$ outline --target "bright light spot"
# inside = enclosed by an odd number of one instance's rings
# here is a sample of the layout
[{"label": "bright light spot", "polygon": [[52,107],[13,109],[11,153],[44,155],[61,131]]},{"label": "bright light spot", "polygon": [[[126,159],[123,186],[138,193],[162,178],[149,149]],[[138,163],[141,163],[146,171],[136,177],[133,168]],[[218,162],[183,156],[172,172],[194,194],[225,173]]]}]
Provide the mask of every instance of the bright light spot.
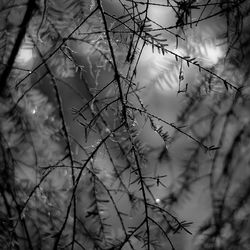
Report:
[{"label": "bright light spot", "polygon": [[25,48],[25,46],[22,46],[19,50],[18,54],[16,58],[16,62],[20,64],[25,64],[32,60],[33,56],[32,48]]},{"label": "bright light spot", "polygon": [[[171,26],[175,25],[176,20],[175,16],[176,14],[173,10],[172,8],[165,6],[167,5],[167,1],[165,0],[155,0],[152,2],[156,5],[153,5],[149,4],[149,7],[147,17],[152,21],[150,24],[152,28],[160,28],[160,26],[164,27]],[[145,9],[145,5],[143,5],[144,7]]]},{"label": "bright light spot", "polygon": [[31,112],[32,114],[36,114],[37,110],[37,107],[36,107],[32,109]]},{"label": "bright light spot", "polygon": [[162,201],[158,198],[156,199],[155,200],[156,203],[160,203]]},{"label": "bright light spot", "polygon": [[219,60],[225,56],[226,45],[218,45],[218,42],[222,44],[223,40],[219,40],[212,36],[212,35],[206,38],[204,32],[200,31],[201,33],[200,37],[196,38],[195,34],[190,36],[191,37],[189,41],[188,40],[189,50],[191,50],[191,55],[188,56],[198,59],[198,61],[202,66],[207,67],[211,67],[218,63]]},{"label": "bright light spot", "polygon": [[205,65],[208,66],[212,66],[218,63],[219,59],[221,59],[224,55],[223,49],[219,46],[217,46],[213,44],[209,44],[208,46],[207,44],[205,51],[205,55],[201,55],[201,56],[205,56],[204,61]]},{"label": "bright light spot", "polygon": [[[158,52],[156,47],[153,53],[152,49],[152,45],[146,45],[143,50],[138,67],[138,72],[137,76],[140,81],[141,85],[146,86],[151,85],[152,83],[156,85],[160,85],[161,90],[170,91],[176,91],[178,84],[179,69],[176,66],[176,59],[174,55],[170,53],[163,54]],[[180,48],[176,49],[169,46],[167,49],[178,55],[182,56],[184,53],[183,49]],[[174,79],[169,79],[170,76],[174,77]]]}]

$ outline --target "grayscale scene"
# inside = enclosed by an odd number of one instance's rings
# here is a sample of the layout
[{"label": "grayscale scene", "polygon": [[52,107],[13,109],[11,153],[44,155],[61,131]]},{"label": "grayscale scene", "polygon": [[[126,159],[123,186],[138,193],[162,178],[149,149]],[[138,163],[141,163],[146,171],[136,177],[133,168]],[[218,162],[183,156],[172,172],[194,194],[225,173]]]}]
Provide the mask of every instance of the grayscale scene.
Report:
[{"label": "grayscale scene", "polygon": [[250,0],[0,0],[0,250],[250,250],[250,36]]}]

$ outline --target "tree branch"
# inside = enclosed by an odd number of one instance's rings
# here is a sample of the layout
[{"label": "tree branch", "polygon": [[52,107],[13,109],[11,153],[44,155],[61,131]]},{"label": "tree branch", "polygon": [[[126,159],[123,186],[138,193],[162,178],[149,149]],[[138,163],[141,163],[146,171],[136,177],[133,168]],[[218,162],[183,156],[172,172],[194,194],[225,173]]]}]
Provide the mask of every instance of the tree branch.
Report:
[{"label": "tree branch", "polygon": [[36,8],[36,4],[34,0],[29,0],[28,4],[27,2],[27,7],[26,12],[24,16],[23,20],[20,26],[20,30],[18,34],[14,45],[10,56],[8,60],[7,65],[1,76],[0,81],[0,95],[1,95],[7,84],[7,80],[10,74],[13,67],[14,62],[17,55],[22,42],[24,37],[25,36],[28,25],[33,15],[33,13]]}]

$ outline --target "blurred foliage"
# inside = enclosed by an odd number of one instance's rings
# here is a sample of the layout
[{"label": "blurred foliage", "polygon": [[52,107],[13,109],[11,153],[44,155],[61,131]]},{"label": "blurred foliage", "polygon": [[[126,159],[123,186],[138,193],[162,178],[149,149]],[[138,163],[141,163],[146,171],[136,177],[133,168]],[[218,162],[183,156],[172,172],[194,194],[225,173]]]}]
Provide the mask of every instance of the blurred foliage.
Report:
[{"label": "blurred foliage", "polygon": [[[115,14],[100,0],[1,0],[0,5],[0,99],[0,244],[3,249],[114,249],[131,250],[148,249],[175,249],[174,239],[181,231],[188,234],[191,222],[179,219],[175,212],[178,205],[192,199],[194,190],[201,187],[207,190],[208,216],[201,223],[195,236],[196,244],[192,249],[249,249],[249,200],[250,196],[249,175],[250,124],[249,103],[249,0],[169,1],[148,1],[120,0],[113,4],[118,4],[119,8]],[[172,87],[182,98],[184,104],[176,122],[171,122],[150,111],[150,107],[143,103],[145,91],[165,90]],[[81,129],[81,136],[76,139],[70,131],[60,88],[66,84],[82,102],[79,108],[71,107],[75,122]],[[172,13],[175,23],[168,26],[153,20],[150,10],[155,6],[165,9],[167,14]],[[182,163],[178,163],[179,174],[170,184],[165,181],[170,171],[180,144],[184,147]],[[146,143],[140,135],[147,126],[163,141],[158,148]],[[66,82],[75,75],[79,76],[86,92],[80,93]],[[42,90],[42,84],[47,84],[53,103]],[[89,64],[87,68],[78,61],[83,56]],[[109,72],[110,79],[100,79],[104,71]],[[164,194],[160,199],[157,195],[158,188],[164,189]],[[187,81],[189,72],[194,76],[191,83]],[[86,68],[91,76],[90,82],[86,74]],[[145,52],[150,48],[151,56]],[[160,166],[164,165],[164,174]],[[175,131],[172,135],[169,130]]]}]

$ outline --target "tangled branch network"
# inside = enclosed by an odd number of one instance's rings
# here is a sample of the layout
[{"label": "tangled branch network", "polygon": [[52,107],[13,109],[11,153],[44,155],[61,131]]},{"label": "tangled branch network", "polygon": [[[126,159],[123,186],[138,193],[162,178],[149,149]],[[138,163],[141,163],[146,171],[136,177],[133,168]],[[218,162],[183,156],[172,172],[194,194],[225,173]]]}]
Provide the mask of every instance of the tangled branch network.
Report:
[{"label": "tangled branch network", "polygon": [[250,4],[248,0],[192,0],[144,1],[126,0],[1,0],[0,5],[0,216],[0,245],[3,250],[99,249],[103,250],[230,249],[249,249],[249,198],[250,194],[249,177],[249,71],[248,67],[249,37],[248,24]]}]

